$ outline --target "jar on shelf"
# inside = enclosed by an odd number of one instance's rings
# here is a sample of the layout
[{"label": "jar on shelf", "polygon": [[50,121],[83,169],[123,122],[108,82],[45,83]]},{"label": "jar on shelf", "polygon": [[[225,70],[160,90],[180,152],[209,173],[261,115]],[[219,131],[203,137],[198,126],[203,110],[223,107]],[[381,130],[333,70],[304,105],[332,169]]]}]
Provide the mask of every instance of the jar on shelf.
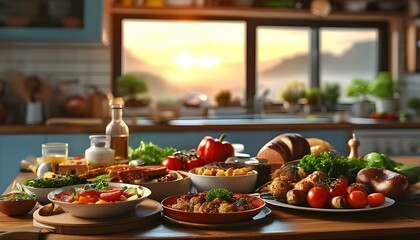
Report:
[{"label": "jar on shelf", "polygon": [[95,167],[101,167],[113,165],[115,163],[114,159],[115,155],[115,151],[111,148],[110,147],[110,137],[106,135],[92,135],[90,136],[91,146],[85,152],[85,158],[87,162],[91,165]]}]

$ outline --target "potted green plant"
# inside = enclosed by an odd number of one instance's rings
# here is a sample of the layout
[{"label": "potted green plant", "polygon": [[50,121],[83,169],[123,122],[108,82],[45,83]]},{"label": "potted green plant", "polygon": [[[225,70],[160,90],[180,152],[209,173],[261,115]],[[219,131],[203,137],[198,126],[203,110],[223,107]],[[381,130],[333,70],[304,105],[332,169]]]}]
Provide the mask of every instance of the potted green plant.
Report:
[{"label": "potted green plant", "polygon": [[376,112],[381,113],[385,112],[392,113],[396,111],[396,106],[397,104],[395,96],[399,89],[399,84],[393,80],[391,73],[387,72],[379,72],[376,77],[369,85],[368,90],[371,95],[375,97],[375,102]]},{"label": "potted green plant", "polygon": [[346,90],[346,95],[350,97],[354,97],[360,99],[352,105],[352,110],[353,114],[357,117],[367,117],[370,115],[372,107],[372,103],[368,100],[368,95],[370,94],[369,89],[369,81],[365,79],[361,78],[353,78],[350,83],[350,84]]},{"label": "potted green plant", "polygon": [[321,89],[321,99],[322,105],[328,110],[326,111],[331,111],[335,110],[336,104],[337,106],[338,99],[340,95],[340,85],[336,83],[326,83]]},{"label": "potted green plant", "polygon": [[311,87],[306,90],[304,94],[305,104],[305,112],[312,112],[317,110],[321,101],[321,89],[318,87]]},{"label": "potted green plant", "polygon": [[414,111],[417,116],[420,116],[420,98],[416,97],[412,97],[414,98],[409,99],[408,103],[408,107]]},{"label": "potted green plant", "polygon": [[117,93],[122,96],[125,102],[126,106],[131,107],[143,107],[149,105],[150,99],[148,95],[148,85],[145,79],[140,76],[139,74],[135,73],[127,73],[120,76],[117,80]]},{"label": "potted green plant", "polygon": [[288,82],[287,82],[284,88],[280,91],[279,96],[283,103],[285,110],[289,112],[294,112],[298,111],[299,105],[298,106],[298,101],[305,96],[305,85],[303,82],[299,81],[290,81]]}]

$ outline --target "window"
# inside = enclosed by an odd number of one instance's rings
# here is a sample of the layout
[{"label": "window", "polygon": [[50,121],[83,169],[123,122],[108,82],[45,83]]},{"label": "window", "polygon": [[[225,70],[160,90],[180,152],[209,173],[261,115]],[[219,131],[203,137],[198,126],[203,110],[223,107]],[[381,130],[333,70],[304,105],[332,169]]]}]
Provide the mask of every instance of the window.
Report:
[{"label": "window", "polygon": [[310,29],[307,27],[288,27],[266,26],[259,26],[257,29],[257,93],[259,94],[269,88],[268,100],[275,103],[280,101],[279,92],[286,83],[290,81],[297,81],[301,82],[307,86],[310,86]]},{"label": "window", "polygon": [[238,21],[183,21],[163,20],[127,19],[123,21],[122,73],[138,72],[145,78],[149,85],[151,95],[155,98],[177,98],[182,99],[188,92],[197,91],[206,94],[213,104],[215,95],[222,90],[230,90],[233,98],[238,98],[244,104],[246,87],[245,72],[245,23]]},{"label": "window", "polygon": [[338,83],[342,92],[338,102],[346,105],[355,100],[345,96],[346,89],[352,78],[359,77],[369,79],[373,79],[377,72],[389,70],[388,51],[388,23],[384,21],[363,22],[285,19],[209,16],[189,16],[167,15],[161,18],[156,16],[142,15],[126,18],[123,14],[115,18],[114,23],[121,38],[113,37],[117,46],[121,44],[121,49],[114,49],[113,53],[120,62],[113,65],[114,80],[122,73],[136,71],[141,73],[149,81],[152,95],[157,98],[174,97],[180,98],[190,91],[199,91],[205,93],[214,104],[215,95],[222,90],[230,90],[235,98],[240,99],[241,105],[251,110],[254,106],[254,95],[259,95],[269,88],[268,99],[274,103],[280,103],[279,92],[288,81],[298,80],[310,87],[317,86],[321,87],[327,83]]},{"label": "window", "polygon": [[375,78],[378,70],[378,62],[379,36],[378,29],[372,28],[367,28],[363,29],[357,28],[320,28],[320,81],[321,85],[327,83],[338,83],[341,87],[341,92],[340,103],[350,103],[357,99],[347,97],[345,92],[351,80],[356,77],[371,80]]}]

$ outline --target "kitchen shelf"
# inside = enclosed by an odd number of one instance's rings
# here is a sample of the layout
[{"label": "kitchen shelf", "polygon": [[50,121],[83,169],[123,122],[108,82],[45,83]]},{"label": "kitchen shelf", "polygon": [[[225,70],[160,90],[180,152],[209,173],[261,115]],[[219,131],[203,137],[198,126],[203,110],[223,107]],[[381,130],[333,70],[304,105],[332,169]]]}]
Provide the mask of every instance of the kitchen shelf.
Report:
[{"label": "kitchen shelf", "polygon": [[315,16],[307,9],[270,8],[256,7],[221,7],[217,6],[195,7],[162,7],[158,8],[135,6],[126,7],[121,5],[114,5],[110,11],[112,15],[136,16],[143,15],[152,16],[158,18],[167,15],[179,16],[182,19],[188,19],[201,16],[212,17],[260,18],[287,19],[320,20],[327,21],[335,21],[339,20],[348,21],[378,21],[401,20],[405,15],[401,12],[387,12],[377,11],[355,12],[333,11],[326,17]]},{"label": "kitchen shelf", "polygon": [[[64,20],[64,17],[57,17],[51,16],[44,10],[39,10],[39,12],[31,13],[26,5],[26,12],[18,13],[10,8],[10,13],[3,11],[0,12],[7,17],[2,21],[0,21],[0,41],[17,42],[100,42],[102,37],[102,16],[103,12],[102,8],[103,0],[83,0],[81,6],[77,6],[75,15],[68,15],[75,17]],[[10,16],[17,17],[16,20],[33,19],[32,23],[24,22],[16,22],[19,26],[10,26],[6,19]],[[35,8],[44,9],[46,4],[52,0],[38,0],[33,2]],[[59,9],[49,14],[59,14]],[[70,0],[66,0],[73,4],[77,3]]]}]

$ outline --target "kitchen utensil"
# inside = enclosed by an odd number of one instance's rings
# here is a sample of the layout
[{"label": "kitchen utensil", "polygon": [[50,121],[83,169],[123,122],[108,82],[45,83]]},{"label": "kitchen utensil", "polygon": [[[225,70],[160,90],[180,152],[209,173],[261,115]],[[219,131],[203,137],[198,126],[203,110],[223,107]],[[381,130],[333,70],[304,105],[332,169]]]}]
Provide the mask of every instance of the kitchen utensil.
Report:
[{"label": "kitchen utensil", "polygon": [[42,123],[43,119],[42,114],[43,110],[42,109],[42,103],[38,102],[32,102],[31,97],[30,98],[30,102],[27,103],[26,108],[25,123],[28,124],[38,124]]},{"label": "kitchen utensil", "polygon": [[30,96],[27,91],[25,85],[25,78],[24,74],[20,72],[17,72],[13,74],[10,80],[10,84],[14,91],[26,102],[30,102]]},{"label": "kitchen utensil", "polygon": [[28,94],[29,94],[30,102],[36,102],[36,97],[39,93],[41,90],[41,81],[38,77],[34,76],[30,76],[25,79],[25,88]]}]

